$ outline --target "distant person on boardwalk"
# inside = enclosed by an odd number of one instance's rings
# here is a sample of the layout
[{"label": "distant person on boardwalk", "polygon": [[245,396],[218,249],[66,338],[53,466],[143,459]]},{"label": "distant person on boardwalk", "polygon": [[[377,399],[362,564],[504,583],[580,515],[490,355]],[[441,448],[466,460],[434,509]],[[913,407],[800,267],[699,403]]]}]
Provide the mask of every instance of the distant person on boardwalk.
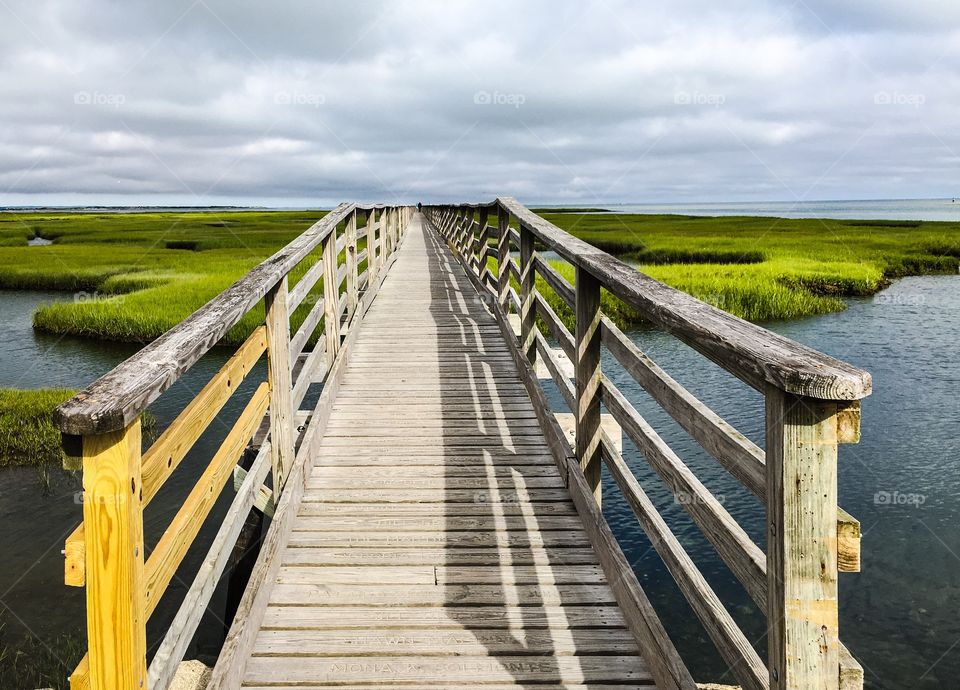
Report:
[{"label": "distant person on boardwalk", "polygon": [[417,208],[418,212],[422,212],[422,203],[420,202],[417,203]]}]

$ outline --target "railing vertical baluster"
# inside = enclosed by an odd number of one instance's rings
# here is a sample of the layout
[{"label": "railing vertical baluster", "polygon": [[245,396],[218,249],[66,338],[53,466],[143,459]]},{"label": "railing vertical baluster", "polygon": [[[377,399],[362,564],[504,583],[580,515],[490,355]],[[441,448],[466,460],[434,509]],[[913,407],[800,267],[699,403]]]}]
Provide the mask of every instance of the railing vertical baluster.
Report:
[{"label": "railing vertical baluster", "polygon": [[375,225],[376,221],[376,210],[372,208],[367,212],[366,225],[366,229],[367,233],[366,240],[368,268],[368,279],[367,283],[368,287],[372,285],[377,274],[376,237]]},{"label": "railing vertical baluster", "polygon": [[357,250],[357,218],[358,214],[355,209],[348,218],[346,229],[346,278],[347,300],[347,311],[348,317],[352,316],[358,306],[358,273]]},{"label": "railing vertical baluster", "polygon": [[521,350],[532,364],[536,362],[536,314],[534,302],[535,278],[535,272],[533,260],[534,237],[531,231],[521,224],[520,229],[520,273],[521,325]]},{"label": "railing vertical baluster", "polygon": [[582,268],[577,268],[575,291],[576,296],[575,333],[577,360],[575,364],[576,394],[576,454],[588,484],[599,504],[601,500],[600,391],[600,350],[601,346],[600,321],[600,284],[592,275]]},{"label": "railing vertical baluster", "polygon": [[471,207],[464,210],[464,215],[462,227],[458,237],[458,244],[461,252],[467,260],[469,266],[472,255],[472,243],[468,240],[472,227],[474,211]]},{"label": "railing vertical baluster", "polygon": [[265,297],[268,365],[268,380],[270,388],[270,403],[269,408],[271,445],[270,449],[275,487],[279,489],[283,487],[294,460],[294,416],[292,406],[292,368],[296,362],[290,362],[290,336],[288,298],[288,280],[285,275]]},{"label": "railing vertical baluster", "polygon": [[86,550],[86,604],[89,653],[89,689],[94,690],[140,690],[146,686],[146,619],[144,603],[144,556],[141,469],[141,425],[139,419],[125,428],[114,432],[85,436],[82,441],[83,509]]},{"label": "railing vertical baluster", "polygon": [[399,207],[395,207],[391,209],[392,225],[392,250],[395,252],[398,246],[400,234],[399,233]]},{"label": "railing vertical baluster", "polygon": [[389,258],[393,251],[393,218],[392,209],[388,208],[385,208],[383,213],[384,225],[383,232],[384,240],[384,257]]},{"label": "railing vertical baluster", "polygon": [[838,427],[836,402],[800,397],[771,388],[766,395],[767,554],[768,610],[768,660],[771,690],[837,689],[839,685],[837,530],[837,457]]},{"label": "railing vertical baluster", "polygon": [[480,229],[478,243],[478,256],[479,260],[478,273],[481,283],[485,285],[484,277],[488,264],[487,256],[488,238],[487,226],[489,215],[489,209],[485,207],[480,210],[479,219]]},{"label": "railing vertical baluster", "polygon": [[510,260],[509,239],[509,212],[504,209],[500,208],[498,213],[498,302],[505,312],[510,313],[509,300],[510,274],[508,264]]},{"label": "railing vertical baluster", "polygon": [[338,259],[336,249],[336,227],[324,241],[323,250],[324,271],[323,276],[324,318],[324,329],[326,341],[326,355],[328,365],[334,361],[339,350],[340,344],[339,299],[339,286],[337,280]]}]

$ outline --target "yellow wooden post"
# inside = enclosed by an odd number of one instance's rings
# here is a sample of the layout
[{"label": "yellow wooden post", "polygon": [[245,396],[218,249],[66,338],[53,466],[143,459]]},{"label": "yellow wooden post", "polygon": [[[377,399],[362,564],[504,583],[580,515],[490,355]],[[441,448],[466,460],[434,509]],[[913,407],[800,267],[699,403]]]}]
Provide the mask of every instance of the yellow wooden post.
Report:
[{"label": "yellow wooden post", "polygon": [[86,547],[86,596],[90,690],[146,690],[146,617],[144,607],[144,562],[141,467],[141,426],[139,420],[118,431],[84,437],[82,452],[83,478],[83,510]]}]

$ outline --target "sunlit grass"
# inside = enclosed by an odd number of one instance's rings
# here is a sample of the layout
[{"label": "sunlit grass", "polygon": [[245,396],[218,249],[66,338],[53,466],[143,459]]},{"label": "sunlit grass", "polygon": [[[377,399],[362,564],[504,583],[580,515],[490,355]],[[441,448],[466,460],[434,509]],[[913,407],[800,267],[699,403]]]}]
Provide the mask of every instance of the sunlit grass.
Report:
[{"label": "sunlit grass", "polygon": [[[572,214],[547,214],[547,219],[584,240],[610,251],[648,275],[745,319],[758,322],[801,317],[844,309],[843,297],[869,295],[885,287],[893,277],[928,273],[957,272],[960,261],[960,223],[905,221],[851,221],[808,219],[792,220],[769,218],[710,218],[647,215]],[[610,295],[603,295],[603,309],[622,326],[639,321],[638,315]],[[544,284],[545,293],[557,312],[569,317],[568,311]],[[563,262],[552,263],[572,283],[575,271]]]}]

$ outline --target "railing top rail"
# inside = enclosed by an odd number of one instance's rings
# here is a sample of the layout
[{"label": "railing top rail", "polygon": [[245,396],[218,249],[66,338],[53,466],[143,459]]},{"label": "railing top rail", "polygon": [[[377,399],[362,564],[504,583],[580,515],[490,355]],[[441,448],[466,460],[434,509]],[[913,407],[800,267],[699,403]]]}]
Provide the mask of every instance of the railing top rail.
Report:
[{"label": "railing top rail", "polygon": [[761,390],[770,385],[793,394],[831,400],[858,400],[870,394],[872,386],[871,375],[867,372],[728,313],[654,279],[598,248],[575,237],[531,211],[512,197],[499,197],[492,203],[436,205],[460,208],[480,208],[496,206],[510,213],[537,238],[573,265],[588,272],[610,292],[637,310],[645,317],[750,385]]},{"label": "railing top rail", "polygon": [[372,208],[343,202],[293,241],[257,266],[182,322],[123,362],[55,410],[54,423],[63,433],[77,435],[104,433],[123,428],[136,419],[157,397],[171,386],[198,360],[206,353],[295,266],[320,244],[352,210]]}]

